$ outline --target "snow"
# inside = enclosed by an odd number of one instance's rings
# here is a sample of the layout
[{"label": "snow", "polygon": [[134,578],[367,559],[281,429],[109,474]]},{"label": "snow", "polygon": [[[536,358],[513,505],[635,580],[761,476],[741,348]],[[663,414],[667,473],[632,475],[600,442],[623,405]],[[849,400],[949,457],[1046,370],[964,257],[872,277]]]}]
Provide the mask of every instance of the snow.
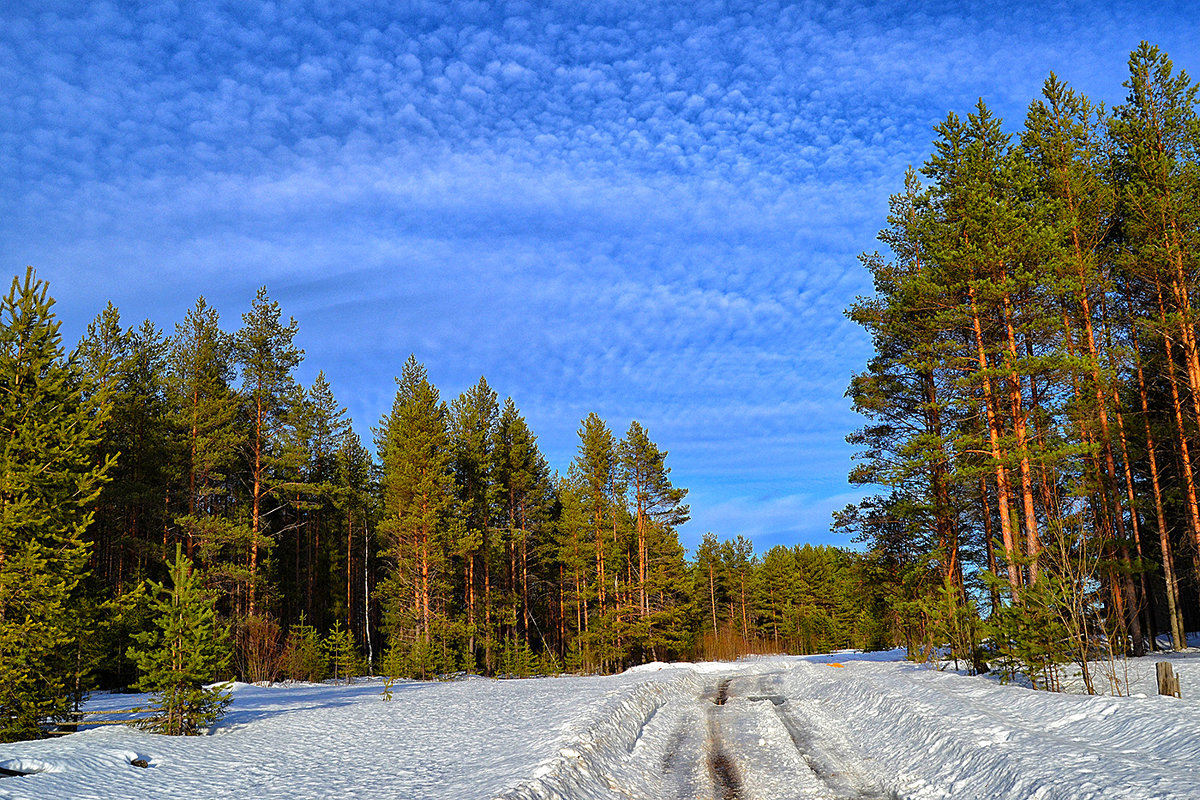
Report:
[{"label": "snow", "polygon": [[[26,764],[46,771],[28,777],[0,779],[0,798],[191,798],[427,798],[478,798],[532,775],[538,765],[567,743],[579,724],[602,716],[634,686],[658,683],[661,678],[638,676],[548,678],[514,681],[476,679],[448,682],[395,682],[392,701],[384,701],[382,680],[362,681],[349,686],[318,685],[234,686],[232,708],[211,737],[169,737],[118,726],[88,730],[51,740],[0,745],[0,767],[21,771]],[[87,708],[130,708],[138,703],[137,696],[105,694]],[[129,766],[133,757],[149,761],[146,770]]]},{"label": "snow", "polygon": [[[574,800],[677,797],[812,798],[1130,798],[1200,798],[1200,652],[1159,655],[1129,662],[1132,697],[1052,694],[907,663],[900,653],[842,653],[811,657],[764,657],[736,663],[648,664],[617,676],[395,683],[387,702],[380,679],[345,685],[296,684],[265,687],[236,684],[231,710],[211,736],[172,738],[118,726],[88,730],[51,740],[0,745],[0,767],[34,775],[0,779],[0,798],[404,798],[408,800]],[[1182,679],[1183,700],[1157,696],[1152,662],[1169,659]],[[138,701],[126,695],[96,695],[88,708],[130,708]],[[139,757],[150,764],[144,770],[131,765]]]}]

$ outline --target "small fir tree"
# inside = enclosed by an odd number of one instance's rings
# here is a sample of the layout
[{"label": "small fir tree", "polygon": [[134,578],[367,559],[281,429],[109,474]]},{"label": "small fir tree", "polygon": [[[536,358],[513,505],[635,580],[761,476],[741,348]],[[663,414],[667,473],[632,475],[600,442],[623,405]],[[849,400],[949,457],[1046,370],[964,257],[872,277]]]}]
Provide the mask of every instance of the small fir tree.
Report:
[{"label": "small fir tree", "polygon": [[349,630],[341,626],[340,621],[335,621],[333,626],[322,642],[321,647],[328,661],[335,683],[342,679],[348,681],[357,673],[358,659],[353,640]]},{"label": "small fir tree", "polygon": [[205,688],[204,684],[226,668],[230,659],[227,629],[216,621],[211,598],[193,570],[191,561],[183,554],[181,545],[177,544],[174,563],[168,566],[172,587],[150,581],[150,589],[155,598],[152,602],[156,629],[134,635],[138,645],[129,648],[129,656],[138,666],[141,676],[137,684],[138,690],[155,692],[156,697],[151,707],[161,714],[147,726],[157,732],[173,735],[196,735],[220,719],[231,700],[229,692],[222,687]]},{"label": "small fir tree", "polygon": [[322,680],[326,672],[327,664],[320,634],[308,622],[305,614],[301,613],[299,623],[293,626],[288,634],[284,659],[288,678],[292,680],[315,682]]}]

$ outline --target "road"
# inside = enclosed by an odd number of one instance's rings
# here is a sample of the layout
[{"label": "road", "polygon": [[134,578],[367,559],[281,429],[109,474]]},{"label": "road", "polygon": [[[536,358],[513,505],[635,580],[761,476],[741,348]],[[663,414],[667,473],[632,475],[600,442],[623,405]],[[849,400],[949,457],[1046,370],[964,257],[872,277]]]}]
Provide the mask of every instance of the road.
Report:
[{"label": "road", "polygon": [[[1200,796],[1200,720],[1195,702],[1134,691],[1128,698],[1059,694],[1006,685],[993,678],[958,675],[897,660],[897,654],[846,654],[800,658],[768,657],[735,664],[661,665],[661,678],[624,696],[612,695],[591,723],[531,780],[502,795],[507,800],[915,800],[1116,800],[1193,800]],[[1135,691],[1151,683],[1152,662],[1124,664]],[[1177,670],[1200,666],[1189,653],[1176,656]]]},{"label": "road", "polygon": [[836,724],[812,705],[789,699],[781,692],[782,673],[736,675],[719,678],[694,698],[682,698],[658,713],[676,720],[676,727],[662,764],[665,782],[679,800],[710,798],[721,800],[783,800],[787,798],[819,798],[831,800],[886,800],[893,797],[867,761],[838,731]]}]

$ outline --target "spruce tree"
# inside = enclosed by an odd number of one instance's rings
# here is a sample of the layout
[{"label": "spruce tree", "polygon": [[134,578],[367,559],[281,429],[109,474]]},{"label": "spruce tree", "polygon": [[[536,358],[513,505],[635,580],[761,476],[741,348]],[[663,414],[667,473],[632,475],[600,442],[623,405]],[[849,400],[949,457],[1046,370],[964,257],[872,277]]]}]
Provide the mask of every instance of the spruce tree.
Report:
[{"label": "spruce tree", "polygon": [[219,720],[231,700],[230,693],[221,687],[205,688],[204,684],[210,682],[226,668],[230,659],[227,630],[216,618],[211,596],[204,588],[189,559],[182,553],[182,545],[177,543],[174,562],[169,564],[170,588],[153,581],[149,582],[155,629],[133,635],[139,646],[130,646],[128,654],[136,663],[141,674],[136,685],[139,690],[156,693],[151,707],[158,715],[146,725],[154,731],[171,735],[196,735]]},{"label": "spruce tree", "polygon": [[77,588],[87,571],[89,548],[83,536],[92,519],[93,507],[113,461],[95,462],[94,457],[108,408],[106,395],[92,391],[75,362],[65,357],[47,286],[29,267],[23,279],[14,279],[10,291],[0,303],[0,434],[4,443],[0,453],[0,742],[37,736],[41,720],[62,715],[68,710],[65,681],[77,632],[72,625]]}]

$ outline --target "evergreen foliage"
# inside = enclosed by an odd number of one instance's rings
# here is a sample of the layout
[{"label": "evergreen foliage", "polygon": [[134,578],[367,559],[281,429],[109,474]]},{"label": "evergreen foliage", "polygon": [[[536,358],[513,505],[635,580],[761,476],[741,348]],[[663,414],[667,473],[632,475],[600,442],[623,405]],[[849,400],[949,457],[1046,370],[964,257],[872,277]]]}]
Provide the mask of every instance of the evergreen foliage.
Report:
[{"label": "evergreen foliage", "polygon": [[328,670],[328,655],[320,634],[313,626],[309,624],[305,615],[301,614],[298,622],[292,626],[288,634],[284,654],[284,667],[287,677],[293,680],[317,682],[324,678]]},{"label": "evergreen foliage", "polygon": [[227,629],[217,620],[209,594],[203,587],[190,559],[182,552],[182,544],[177,543],[175,558],[169,567],[170,587],[153,581],[148,582],[155,628],[135,635],[136,645],[130,648],[129,657],[135,661],[140,673],[136,688],[155,693],[151,707],[157,714],[147,725],[151,730],[170,735],[197,735],[220,719],[232,697],[222,686],[206,687],[228,667],[230,656]]},{"label": "evergreen foliage", "polygon": [[84,377],[75,359],[65,357],[47,285],[29,268],[22,279],[15,279],[0,305],[0,431],[4,444],[0,454],[0,741],[39,735],[41,720],[60,716],[68,710],[68,691],[74,689],[75,645],[82,633],[74,623],[81,603],[80,585],[87,572],[89,546],[84,534],[93,516],[93,508],[114,459],[94,459],[109,408],[108,396]]},{"label": "evergreen foliage", "polygon": [[327,660],[330,675],[334,681],[344,680],[348,681],[357,675],[359,670],[358,659],[353,640],[348,630],[340,625],[340,621],[335,621],[333,625],[321,643],[321,647]]},{"label": "evergreen foliage", "polygon": [[243,315],[243,326],[234,337],[233,350],[242,371],[244,407],[243,412],[248,418],[250,431],[244,453],[250,472],[251,503],[250,516],[250,536],[246,607],[248,614],[254,615],[259,591],[259,551],[273,543],[273,539],[264,536],[264,503],[288,488],[287,473],[277,469],[288,454],[284,441],[299,423],[299,388],[291,375],[303,357],[303,352],[292,344],[299,327],[293,318],[286,327],[281,321],[279,304],[270,300],[264,286],[258,292],[249,312]]},{"label": "evergreen foliage", "polygon": [[378,528],[393,569],[380,589],[392,651],[392,663],[405,660],[404,649],[411,646],[422,676],[447,664],[435,657],[435,640],[443,646],[451,632],[446,624],[446,569],[454,531],[450,515],[454,497],[447,409],[428,378],[424,367],[411,356],[404,366],[391,414],[382,421],[376,437],[382,465],[382,512]]},{"label": "evergreen foliage", "polygon": [[927,186],[909,171],[880,238],[892,254],[862,257],[875,280],[875,295],[861,299],[847,313],[871,333],[875,352],[865,371],[853,377],[848,395],[870,423],[848,438],[861,449],[851,480],[888,490],[836,515],[836,526],[861,536],[874,556],[894,565],[886,579],[895,624],[913,652],[930,658],[947,653],[981,669],[980,641],[991,641],[991,657],[1010,677],[1020,674],[1034,686],[1056,688],[1062,665],[1074,661],[1093,692],[1089,661],[1145,652],[1161,629],[1181,648],[1186,617],[1198,621],[1194,581],[1200,574],[1200,556],[1186,570],[1175,554],[1200,552],[1200,508],[1193,465],[1200,412],[1200,357],[1195,338],[1196,247],[1200,229],[1200,131],[1196,87],[1158,49],[1143,43],[1130,57],[1127,102],[1106,113],[1051,74],[1015,139],[982,102],[964,119],[952,114],[937,128],[933,154],[921,170]]}]

